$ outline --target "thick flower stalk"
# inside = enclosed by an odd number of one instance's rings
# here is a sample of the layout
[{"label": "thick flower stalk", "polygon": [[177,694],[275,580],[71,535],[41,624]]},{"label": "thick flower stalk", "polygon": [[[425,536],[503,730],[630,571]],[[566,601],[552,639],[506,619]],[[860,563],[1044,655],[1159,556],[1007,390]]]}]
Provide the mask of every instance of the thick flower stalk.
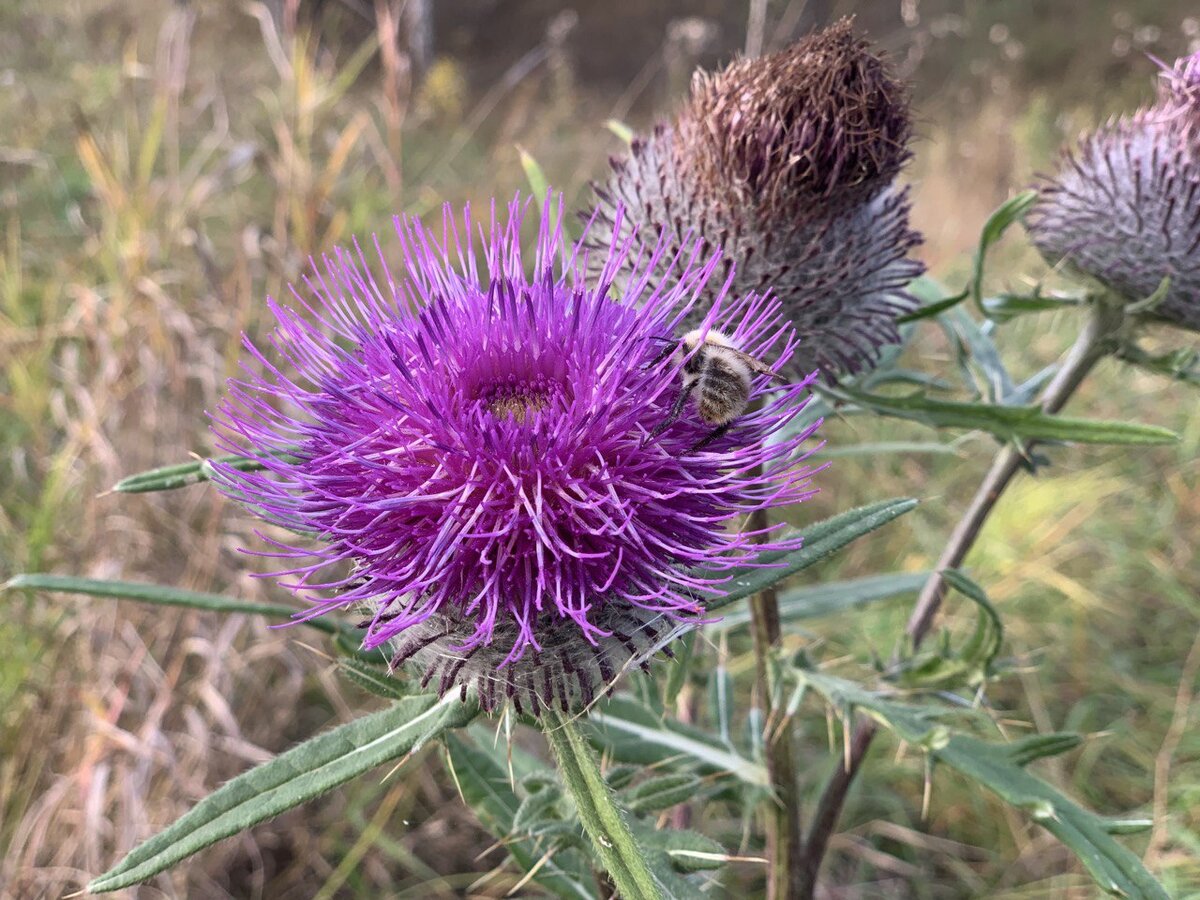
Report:
[{"label": "thick flower stalk", "polygon": [[1200,330],[1200,57],[1198,53],[1164,69],[1158,97],[1154,105],[1117,119],[1080,139],[1077,149],[1065,152],[1058,173],[1044,182],[1039,203],[1030,212],[1027,223],[1033,241],[1051,265],[1063,265],[1095,280],[1132,302],[1152,296],[1166,276],[1171,280],[1165,298],[1147,312],[1153,317],[1189,329]]},{"label": "thick flower stalk", "polygon": [[[735,526],[755,511],[802,501],[813,492],[802,446],[812,429],[780,443],[765,440],[800,413],[807,382],[779,386],[757,375],[751,408],[715,439],[692,403],[664,429],[682,386],[679,328],[700,297],[716,296],[701,323],[768,365],[785,366],[798,346],[776,300],[755,294],[733,296],[719,277],[721,257],[663,243],[651,250],[614,240],[590,266],[582,245],[568,246],[547,204],[531,259],[521,251],[522,205],[515,201],[476,248],[468,212],[459,226],[447,208],[439,239],[414,219],[396,219],[400,268],[392,270],[378,241],[373,254],[337,251],[292,293],[292,305],[270,302],[278,323],[265,348],[246,340],[251,360],[214,418],[222,449],[258,460],[261,472],[217,464],[221,487],[268,521],[308,538],[270,540],[286,568],[274,574],[313,602],[304,619],[350,608],[365,616],[365,648],[391,646],[395,666],[413,659],[438,691],[474,686],[485,709],[509,698],[519,711],[536,714],[547,704],[576,709],[704,617],[705,599],[717,595],[728,569],[754,563],[760,551],[796,547],[797,539],[739,531]],[[613,287],[618,269],[629,274]]]},{"label": "thick flower stalk", "polygon": [[[607,185],[596,187],[598,227],[592,237],[601,246],[614,231],[653,244],[662,234],[678,248],[696,234],[723,253],[724,272],[733,272],[733,294],[771,289],[779,297],[801,340],[789,370],[805,374],[820,366],[830,376],[871,368],[881,346],[898,340],[895,318],[918,305],[905,288],[924,268],[907,255],[921,240],[909,226],[909,191],[893,183],[909,156],[910,123],[907,92],[846,19],[771,56],[739,60],[715,74],[698,73],[689,100],[675,120],[634,141],[626,158],[616,159]],[[715,299],[715,281],[704,300]],[[617,208],[628,213],[617,223]],[[692,315],[705,313],[701,302]]]}]

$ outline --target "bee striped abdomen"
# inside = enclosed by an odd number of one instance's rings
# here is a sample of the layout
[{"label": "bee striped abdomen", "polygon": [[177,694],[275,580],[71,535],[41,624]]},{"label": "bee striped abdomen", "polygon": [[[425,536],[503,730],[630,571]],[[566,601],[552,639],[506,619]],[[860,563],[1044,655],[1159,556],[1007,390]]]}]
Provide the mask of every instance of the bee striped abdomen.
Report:
[{"label": "bee striped abdomen", "polygon": [[700,418],[707,424],[717,426],[726,424],[739,416],[745,409],[751,386],[750,377],[744,366],[735,366],[718,357],[710,357],[702,377],[701,388],[697,394],[697,408]]}]

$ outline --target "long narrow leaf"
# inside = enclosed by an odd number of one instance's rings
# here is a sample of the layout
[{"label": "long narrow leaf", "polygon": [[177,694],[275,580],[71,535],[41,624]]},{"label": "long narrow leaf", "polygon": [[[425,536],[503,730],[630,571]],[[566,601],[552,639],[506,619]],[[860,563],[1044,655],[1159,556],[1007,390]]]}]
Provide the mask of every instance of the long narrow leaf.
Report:
[{"label": "long narrow leaf", "polygon": [[222,456],[211,459],[198,459],[193,461],[156,468],[132,475],[118,481],[112,488],[113,492],[128,493],[139,493],[172,490],[209,480],[211,471],[211,462],[218,462],[227,464],[241,471],[258,471],[265,467],[256,459],[240,456]]},{"label": "long narrow leaf", "polygon": [[618,761],[652,765],[674,757],[683,757],[711,772],[727,772],[747,784],[764,787],[770,785],[769,776],[763,766],[731,750],[716,740],[673,721],[662,719],[630,697],[619,696],[592,711],[587,719],[590,739]]},{"label": "long narrow leaf", "polygon": [[[242,601],[218,594],[193,591],[150,583],[91,579],[79,577],[41,573],[30,573],[15,576],[2,586],[6,590],[24,589],[81,594],[93,596],[133,600],[167,606],[182,607],[227,613],[258,614],[277,619],[290,619],[298,612],[295,608],[279,604]],[[315,618],[302,623],[330,635],[344,630],[343,626],[324,618]]]},{"label": "long narrow leaf", "polygon": [[936,400],[925,396],[917,395],[898,397],[862,393],[846,387],[837,389],[845,398],[885,415],[916,421],[935,428],[961,428],[986,431],[1004,440],[1052,440],[1094,444],[1149,445],[1175,442],[1179,437],[1170,430],[1157,426],[1115,421],[1081,419],[1049,414],[1034,405],[1020,406]]},{"label": "long narrow leaf", "polygon": [[137,847],[122,862],[87,885],[88,892],[107,892],[140,883],[199,850],[312,799],[388,761],[408,755],[449,729],[463,726],[478,713],[475,704],[461,702],[454,692],[441,699],[434,695],[420,695],[402,699],[390,707],[328,731],[233,779],[213,792],[166,829]]},{"label": "long narrow leaf", "polygon": [[763,560],[774,563],[771,568],[750,568],[733,572],[727,583],[727,593],[710,601],[706,608],[714,611],[745,598],[826,558],[858,538],[879,528],[915,508],[918,500],[908,498],[883,501],[851,510],[810,526],[804,529],[805,543],[801,549],[789,552],[764,554]]},{"label": "long narrow leaf", "polygon": [[[793,621],[824,616],[861,608],[870,604],[917,591],[927,579],[929,572],[915,572],[880,575],[791,589],[780,593],[778,597],[780,621]],[[724,615],[719,622],[708,627],[712,630],[726,630],[746,624],[751,620],[748,609],[739,609]]]}]

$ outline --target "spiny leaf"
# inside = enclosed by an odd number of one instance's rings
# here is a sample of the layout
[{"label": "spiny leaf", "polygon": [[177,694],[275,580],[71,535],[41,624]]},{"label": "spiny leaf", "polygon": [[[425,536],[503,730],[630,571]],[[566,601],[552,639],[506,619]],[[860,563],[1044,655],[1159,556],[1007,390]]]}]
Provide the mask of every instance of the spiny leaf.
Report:
[{"label": "spiny leaf", "polygon": [[440,700],[436,695],[419,695],[403,699],[387,709],[360,718],[315,737],[222,785],[162,832],[138,846],[116,866],[91,882],[86,889],[92,892],[107,892],[140,883],[205,847],[299,805],[387,761],[406,756],[449,729],[463,726],[478,713],[474,703],[462,703],[454,693]]},{"label": "spiny leaf", "polygon": [[970,296],[970,289],[967,288],[957,294],[939,299],[925,305],[915,311],[896,318],[897,324],[905,324],[927,318],[934,317],[956,306]]},{"label": "spiny leaf", "polygon": [[813,687],[844,715],[856,708],[868,714],[907,741],[925,746],[936,761],[945,763],[998,795],[1002,800],[1026,812],[1076,854],[1101,887],[1113,893],[1146,900],[1166,900],[1167,894],[1133,853],[1113,840],[1110,833],[1119,833],[1128,820],[1109,821],[1083,809],[1052,786],[1026,771],[1024,766],[1036,757],[1064,751],[1074,744],[1062,735],[1048,735],[1011,744],[997,744],[962,734],[952,734],[943,726],[933,724],[941,717],[936,707],[897,703],[873,693],[852,682],[804,669],[795,669],[794,676]]},{"label": "spiny leaf", "polygon": [[408,692],[405,691],[406,682],[399,678],[388,675],[386,671],[378,666],[369,664],[359,659],[345,658],[338,661],[338,667],[349,680],[370,693],[392,700],[398,700],[404,698]]},{"label": "spiny leaf", "polygon": [[1147,870],[1136,855],[1112,839],[1110,833],[1121,833],[1121,826],[1083,809],[1053,787],[1029,773],[1013,759],[1008,747],[987,742],[965,735],[959,735],[933,754],[936,758],[992,791],[1009,804],[1024,810],[1074,852],[1102,888],[1114,894],[1147,900],[1167,900],[1168,894]]},{"label": "spiny leaf", "polygon": [[[789,589],[778,594],[779,614],[781,621],[794,621],[834,614],[864,607],[870,604],[917,591],[927,580],[929,572],[887,574]],[[724,615],[720,621],[708,627],[712,630],[726,630],[749,623],[750,615],[747,609],[740,608]]]},{"label": "spiny leaf", "polygon": [[[212,479],[212,462],[226,464],[240,471],[259,471],[266,468],[258,459],[234,455],[229,455],[160,467],[129,476],[119,481],[112,488],[113,492],[136,493],[172,490]],[[279,453],[281,459],[291,459],[287,452]]]},{"label": "spiny leaf", "polygon": [[[277,619],[291,619],[297,612],[296,608],[270,603],[245,602],[214,593],[200,592],[143,582],[111,581],[41,573],[31,573],[14,576],[2,587],[8,590],[23,589],[82,594],[120,599],[128,599],[160,605],[190,608],[227,613],[259,614]],[[302,623],[331,635],[342,627],[328,619],[315,618]]]},{"label": "spiny leaf", "polygon": [[597,894],[592,876],[577,850],[565,849],[552,851],[533,839],[515,833],[513,823],[521,802],[510,784],[508,766],[510,762],[517,778],[546,768],[544,764],[516,746],[496,745],[491,734],[478,726],[472,726],[465,737],[462,733],[448,733],[445,739],[451,769],[465,801],[474,811],[486,829],[503,842],[506,850],[523,871],[529,872],[546,856],[534,876],[534,881],[557,896],[574,900],[594,900]]},{"label": "spiny leaf", "polygon": [[636,814],[656,813],[697,797],[702,781],[692,773],[674,773],[655,776],[641,782],[622,792],[621,800],[629,811]]},{"label": "spiny leaf", "polygon": [[999,651],[1003,640],[1003,626],[998,614],[981,588],[958,570],[948,569],[942,573],[946,583],[977,605],[978,609],[975,631],[959,650],[944,649],[924,650],[900,662],[898,682],[908,688],[949,689],[964,685],[975,686],[992,675],[991,664]]},{"label": "spiny leaf", "polygon": [[1052,440],[1094,444],[1150,445],[1176,442],[1179,436],[1169,430],[1156,426],[1114,421],[1081,419],[1049,414],[1034,405],[1021,406],[937,400],[921,395],[895,397],[863,393],[844,386],[836,390],[845,398],[882,414],[919,422],[934,428],[961,428],[986,431],[1004,440]]},{"label": "spiny leaf", "polygon": [[803,531],[805,541],[802,549],[791,551],[775,551],[763,554],[759,561],[775,564],[769,568],[745,568],[735,570],[728,575],[726,595],[714,597],[707,605],[707,609],[713,611],[750,596],[826,558],[858,538],[879,528],[915,508],[918,502],[914,499],[904,498],[884,501],[854,509],[806,527]]},{"label": "spiny leaf", "polygon": [[761,765],[738,754],[703,732],[672,721],[664,721],[642,704],[630,697],[618,696],[593,710],[586,721],[590,740],[619,761],[647,765],[658,764],[675,757],[685,757],[698,764],[707,772],[728,772],[747,784],[769,786],[768,772]]},{"label": "spiny leaf", "polygon": [[982,302],[982,285],[987,255],[990,249],[1010,226],[1021,218],[1024,214],[1037,200],[1037,192],[1030,190],[1016,195],[999,206],[989,217],[982,230],[974,261],[973,272],[970,288],[973,299],[980,312],[987,316],[987,311]]}]

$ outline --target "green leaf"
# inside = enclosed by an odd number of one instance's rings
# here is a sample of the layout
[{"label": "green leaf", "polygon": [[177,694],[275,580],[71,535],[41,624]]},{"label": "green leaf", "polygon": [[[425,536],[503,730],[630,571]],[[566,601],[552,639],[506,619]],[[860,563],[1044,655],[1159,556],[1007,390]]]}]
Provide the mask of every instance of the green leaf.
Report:
[{"label": "green leaf", "polygon": [[409,696],[390,707],[325,732],[227,782],[159,834],[136,847],[122,862],[87,885],[88,892],[106,892],[141,883],[177,862],[210,845],[316,797],[380,764],[408,755],[447,730],[467,724],[478,712],[474,704],[460,702],[456,693],[441,699],[434,695]]},{"label": "green leaf", "polygon": [[865,456],[875,458],[887,455],[900,455],[907,456],[919,454],[960,455],[956,442],[946,443],[930,441],[926,442],[916,441],[889,441],[823,447],[816,455],[823,459]]},{"label": "green leaf", "polygon": [[540,201],[548,196],[548,182],[540,165],[530,153],[518,144],[516,148],[520,158],[520,162],[530,187],[532,196]]},{"label": "green leaf", "polygon": [[[171,490],[210,480],[213,472],[212,463],[216,462],[230,465],[237,470],[248,472],[266,468],[258,459],[234,455],[229,455],[160,467],[129,476],[121,480],[111,489],[115,492],[136,493]],[[280,458],[291,459],[287,453],[279,453]]]},{"label": "green leaf", "polygon": [[978,613],[974,633],[959,650],[953,650],[948,647],[932,650],[923,650],[899,663],[898,682],[908,688],[937,689],[951,689],[964,685],[975,686],[992,676],[991,664],[1000,650],[1003,638],[1003,626],[998,614],[981,588],[959,571],[947,568],[942,574],[946,583],[977,605]]},{"label": "green leaf", "polygon": [[848,716],[856,709],[869,716],[898,734],[906,741],[933,750],[945,746],[951,734],[942,721],[955,712],[941,706],[899,703],[867,690],[853,681],[824,674],[810,669],[797,667],[791,671],[799,683],[810,686],[818,692],[843,716]]},{"label": "green leaf", "polygon": [[393,700],[403,699],[409,692],[404,689],[407,682],[390,675],[381,667],[367,663],[360,659],[352,658],[345,658],[338,661],[338,667],[349,680],[365,690],[378,696]]},{"label": "green leaf", "polygon": [[1082,742],[1082,738],[1075,733],[1055,732],[1053,733],[1031,735],[1008,744],[1005,748],[1015,765],[1024,766],[1037,759],[1059,755],[1078,747]]},{"label": "green leaf", "polygon": [[[103,597],[134,600],[161,605],[230,613],[258,614],[274,618],[291,619],[297,612],[296,608],[279,604],[247,602],[217,594],[193,591],[143,582],[111,581],[41,573],[16,575],[2,586],[6,590],[23,589],[82,594]],[[316,618],[301,623],[331,635],[344,627],[326,618]]]},{"label": "green leaf", "polygon": [[506,850],[523,871],[530,872],[548,854],[548,859],[537,868],[534,879],[540,886],[560,897],[572,900],[595,900],[597,893],[589,867],[577,851],[569,849],[557,849],[552,852],[543,843],[514,832],[514,821],[521,803],[509,781],[509,763],[518,778],[546,768],[544,763],[517,747],[496,746],[490,734],[472,725],[467,738],[458,733],[447,733],[445,740],[452,773],[467,805],[473,810],[487,830],[503,842]]},{"label": "green leaf", "polygon": [[987,311],[982,301],[982,285],[987,254],[991,248],[1011,225],[1020,219],[1024,214],[1038,199],[1037,192],[1031,190],[1020,193],[1009,199],[994,211],[986,222],[982,231],[974,262],[970,291],[977,308],[986,316]]},{"label": "green leaf", "polygon": [[558,765],[560,775],[575,803],[579,817],[597,855],[620,895],[626,900],[655,900],[676,896],[651,869],[645,852],[639,845],[630,831],[625,815],[616,805],[611,790],[602,777],[595,754],[576,726],[575,721],[549,708],[543,715],[542,727]]},{"label": "green leaf", "polygon": [[1138,857],[1111,837],[1111,833],[1123,833],[1123,826],[1130,821],[1112,822],[1080,807],[1052,786],[1026,771],[1007,746],[988,742],[965,735],[959,735],[934,753],[936,758],[990,790],[1006,802],[1029,813],[1035,821],[1053,834],[1076,855],[1101,887],[1111,893],[1129,897],[1167,900],[1168,894],[1146,869]]},{"label": "green leaf", "polygon": [[1125,308],[1126,313],[1130,315],[1149,314],[1158,308],[1167,298],[1170,292],[1171,278],[1168,276],[1164,276],[1154,291],[1148,296],[1139,301],[1128,304]]},{"label": "green leaf", "polygon": [[604,127],[614,134],[628,146],[632,144],[634,137],[634,131],[630,126],[623,122],[613,118],[609,118],[604,123]]},{"label": "green leaf", "polygon": [[885,415],[919,422],[933,428],[960,428],[986,431],[1004,440],[1050,440],[1094,444],[1148,445],[1176,442],[1179,436],[1169,430],[1156,426],[1116,421],[1081,419],[1049,414],[1034,405],[1016,406],[936,400],[920,395],[896,397],[862,393],[844,386],[836,390],[848,399]]},{"label": "green leaf", "polygon": [[696,630],[691,630],[676,643],[675,656],[668,670],[668,676],[664,690],[664,706],[673,707],[690,671],[696,642]]},{"label": "green leaf", "polygon": [[1200,351],[1192,349],[1179,349],[1160,355],[1152,355],[1131,342],[1122,347],[1117,354],[1119,358],[1146,371],[1188,384],[1200,387]]},{"label": "green leaf", "polygon": [[644,836],[639,835],[647,849],[665,854],[672,866],[678,871],[686,873],[720,868],[727,862],[727,855],[724,849],[718,842],[695,831],[665,828],[663,829],[648,829]]},{"label": "green leaf", "polygon": [[912,312],[896,318],[897,324],[904,324],[935,316],[956,306],[970,296],[970,289],[968,288],[957,294],[934,301]]},{"label": "green leaf", "polygon": [[[929,572],[913,572],[881,575],[790,589],[778,595],[780,621],[794,621],[840,613],[918,591],[927,579]],[[751,620],[748,609],[739,609],[725,615],[721,620],[707,627],[711,630],[726,630],[746,624]]]},{"label": "green leaf", "polygon": [[656,813],[697,797],[702,786],[700,778],[690,773],[673,773],[651,777],[622,792],[621,800],[629,811],[636,814]]},{"label": "green leaf", "polygon": [[763,766],[737,753],[705,733],[673,721],[661,719],[645,706],[628,696],[618,696],[592,710],[586,722],[591,740],[614,758],[622,762],[654,765],[673,758],[682,757],[699,764],[705,772],[728,773],[745,783],[764,787],[769,786],[770,780]]},{"label": "green leaf", "polygon": [[803,531],[805,540],[802,549],[785,552],[775,551],[761,555],[760,561],[776,564],[770,568],[740,568],[730,573],[725,584],[726,595],[714,597],[707,605],[707,610],[714,611],[746,598],[826,558],[858,538],[879,528],[915,508],[918,502],[914,499],[904,498],[884,501],[851,510],[806,527]]},{"label": "green leaf", "polygon": [[945,763],[998,795],[1004,801],[1027,812],[1075,853],[1104,890],[1130,897],[1166,900],[1167,894],[1144,867],[1136,855],[1113,840],[1110,833],[1118,833],[1138,820],[1107,820],[1078,806],[1060,791],[1023,769],[1032,759],[1069,749],[1076,744],[1063,735],[1043,735],[1010,744],[998,744],[962,734],[952,734],[937,721],[943,717],[936,707],[897,703],[868,691],[853,682],[805,669],[794,669],[793,675],[822,694],[843,716],[858,708],[898,734],[902,739],[927,747],[936,761]]},{"label": "green leaf", "polygon": [[983,306],[988,318],[998,322],[1006,322],[1019,316],[1061,310],[1069,306],[1078,305],[1082,302],[1075,298],[1056,296],[1001,294],[996,296],[983,298]]}]

